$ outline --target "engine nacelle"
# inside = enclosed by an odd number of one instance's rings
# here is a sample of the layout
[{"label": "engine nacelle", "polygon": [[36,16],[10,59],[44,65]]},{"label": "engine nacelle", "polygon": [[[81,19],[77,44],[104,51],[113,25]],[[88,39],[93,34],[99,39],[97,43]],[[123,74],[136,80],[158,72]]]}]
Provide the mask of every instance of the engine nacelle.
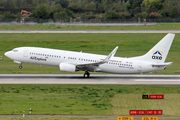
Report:
[{"label": "engine nacelle", "polygon": [[60,63],[59,65],[59,69],[60,71],[69,72],[75,72],[76,70],[76,66],[71,64],[65,63]]}]

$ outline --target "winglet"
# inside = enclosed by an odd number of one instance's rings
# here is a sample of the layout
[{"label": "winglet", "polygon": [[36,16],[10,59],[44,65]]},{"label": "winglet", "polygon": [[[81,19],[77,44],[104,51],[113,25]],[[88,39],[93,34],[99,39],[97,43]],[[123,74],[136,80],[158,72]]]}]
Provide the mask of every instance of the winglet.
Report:
[{"label": "winglet", "polygon": [[106,58],[101,62],[103,62],[107,63],[110,59],[110,58],[114,56],[118,48],[118,45]]},{"label": "winglet", "polygon": [[[88,69],[92,69],[94,70],[97,69],[95,70],[100,69],[96,67],[99,66],[101,64],[107,63],[110,59],[110,58],[114,56],[118,48],[118,45],[104,60],[99,62],[93,63],[80,64],[76,64],[76,66],[81,68],[83,67],[87,70]],[[88,68],[88,66],[89,66],[89,67]]]}]

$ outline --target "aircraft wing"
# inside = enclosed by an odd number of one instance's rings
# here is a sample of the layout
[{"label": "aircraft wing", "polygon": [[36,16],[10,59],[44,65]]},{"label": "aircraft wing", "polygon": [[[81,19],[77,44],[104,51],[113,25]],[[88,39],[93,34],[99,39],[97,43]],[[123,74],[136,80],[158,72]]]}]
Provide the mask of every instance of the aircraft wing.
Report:
[{"label": "aircraft wing", "polygon": [[105,59],[99,62],[94,63],[82,64],[84,63],[80,64],[82,63],[76,64],[76,67],[80,69],[80,70],[84,70],[87,71],[85,70],[90,71],[96,71],[100,70],[98,66],[105,63],[109,63],[107,62],[111,59],[110,58],[114,56],[118,48],[118,45]]}]

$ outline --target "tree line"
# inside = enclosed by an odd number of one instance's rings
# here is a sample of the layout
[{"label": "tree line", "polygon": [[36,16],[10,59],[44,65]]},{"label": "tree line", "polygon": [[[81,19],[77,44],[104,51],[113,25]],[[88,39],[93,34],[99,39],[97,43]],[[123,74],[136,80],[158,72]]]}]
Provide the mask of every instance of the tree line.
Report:
[{"label": "tree line", "polygon": [[180,15],[180,0],[0,0],[0,18],[3,19],[10,19],[21,18],[21,10],[25,10],[31,12],[32,14],[27,18],[49,19],[56,19],[60,20],[73,18],[78,19],[121,19],[142,18],[178,18]]}]

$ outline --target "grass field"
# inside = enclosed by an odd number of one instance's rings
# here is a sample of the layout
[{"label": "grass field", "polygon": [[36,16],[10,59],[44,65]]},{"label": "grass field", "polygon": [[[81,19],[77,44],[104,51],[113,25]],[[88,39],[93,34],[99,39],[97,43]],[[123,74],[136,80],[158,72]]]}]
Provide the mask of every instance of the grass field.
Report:
[{"label": "grass field", "polygon": [[[8,117],[2,117],[4,118],[0,118],[0,120],[117,120],[117,118],[100,118],[86,117],[28,117],[22,118],[24,117],[10,117],[6,118]],[[179,118],[158,118],[158,120],[179,120]],[[140,117],[136,118],[136,117],[132,120],[142,120],[142,118]]]},{"label": "grass field", "polygon": [[[163,115],[170,116],[170,115],[177,116],[175,115],[179,114],[180,109],[179,107],[180,103],[179,102],[180,98],[179,94],[165,94],[165,99],[163,100],[150,100],[152,99],[146,100],[142,99],[142,94],[116,94],[112,100],[112,105],[115,106],[112,110],[114,115],[127,115],[129,109],[138,110],[154,110],[152,109],[156,108],[156,110],[163,110]],[[174,98],[173,100],[171,99]]]},{"label": "grass field", "polygon": [[[122,33],[124,34],[112,33],[107,34],[105,33],[86,33],[88,34],[83,33],[75,34],[77,33],[56,34],[58,33],[50,34],[38,34],[34,33],[30,34],[26,33],[12,34],[7,33],[5,34],[0,34],[0,56],[3,56],[3,60],[0,60],[0,74],[14,73],[31,74],[29,73],[35,74],[40,73],[38,74],[43,74],[48,73],[55,74],[64,73],[59,71],[59,69],[54,67],[34,65],[30,64],[23,64],[23,70],[18,69],[18,65],[11,60],[4,56],[5,52],[17,47],[26,46],[42,47],[60,49],[74,51],[81,51],[89,53],[101,54],[108,55],[116,46],[120,46],[115,56],[124,57],[132,57],[142,55],[148,51],[160,40],[166,35],[162,33],[158,34],[146,34],[138,33],[140,34],[130,33]],[[176,34],[176,36],[173,43],[168,56],[166,60],[168,62],[172,61],[173,62],[172,66],[168,66],[166,70],[162,71],[155,72],[154,74],[180,74],[179,54],[180,52],[180,34]],[[76,73],[81,73],[80,71]]]},{"label": "grass field", "polygon": [[[0,120],[117,120],[117,118],[98,118],[88,117],[90,118],[84,117],[24,117],[26,118],[20,117],[7,117],[9,118],[2,117],[4,118],[0,118]],[[158,120],[179,120],[179,118],[158,118]],[[140,117],[139,118],[135,118],[132,120],[142,120],[142,118]]]},{"label": "grass field", "polygon": [[[179,112],[180,110],[179,97],[180,91],[179,86],[159,86],[115,85],[0,85],[0,114],[22,114],[24,110],[28,114],[30,108],[32,108],[32,114],[62,114],[85,115],[128,115],[128,109],[162,109],[164,114],[162,115],[173,116],[180,116]],[[50,73],[57,74],[61,73],[58,68],[28,64],[23,64],[23,70],[19,70],[17,64],[4,56],[4,52],[20,46],[31,46],[52,48],[76,51],[81,51],[91,53],[108,55],[116,46],[120,46],[115,56],[126,57],[130,57],[144,54],[158,42],[162,38],[167,34],[100,34],[96,34],[0,34],[0,56],[3,56],[3,60],[0,60],[0,74],[14,73],[29,74],[33,73],[36,74],[41,74]],[[180,23],[169,23],[167,24],[159,24],[156,26],[136,26],[116,27],[105,26],[101,27],[71,26],[58,27],[54,26],[44,26],[40,25],[36,26],[1,26],[0,30],[73,30],[77,29],[84,30],[129,30],[133,29],[142,30],[180,30]],[[168,66],[166,70],[164,71],[155,72],[154,74],[180,74],[179,56],[180,50],[180,34],[176,34],[176,36],[166,61],[171,61],[173,62],[172,66]],[[23,118],[17,117],[9,118],[0,118],[0,120],[38,120],[58,120],[56,119],[65,120],[116,120],[116,118],[106,118],[70,117],[66,118],[66,117],[59,118],[53,117],[48,118],[38,117],[27,117]],[[165,94],[165,100],[141,100],[142,94]],[[159,118],[159,120],[179,120],[179,118]],[[134,118],[134,120],[141,120],[141,118]],[[82,71],[77,73],[83,73]]]},{"label": "grass field", "polygon": [[39,24],[34,26],[20,25],[2,25],[0,26],[0,30],[179,30],[180,28],[180,23],[158,23],[157,25],[149,26],[72,26],[74,25],[70,26],[64,26],[46,25]]},{"label": "grass field", "polygon": [[[0,104],[1,108],[0,110],[0,114],[22,114],[24,110],[29,115],[29,109],[32,108],[32,114],[52,114],[85,115],[127,115],[129,114],[129,110],[136,109],[154,110],[158,109],[163,110],[163,115],[168,116],[180,116],[179,99],[180,99],[179,95],[180,93],[179,86],[155,86],[125,85],[127,86],[121,85],[1,85],[0,90]],[[164,94],[166,98],[159,100],[146,100],[142,99],[142,93],[147,94]]]}]

